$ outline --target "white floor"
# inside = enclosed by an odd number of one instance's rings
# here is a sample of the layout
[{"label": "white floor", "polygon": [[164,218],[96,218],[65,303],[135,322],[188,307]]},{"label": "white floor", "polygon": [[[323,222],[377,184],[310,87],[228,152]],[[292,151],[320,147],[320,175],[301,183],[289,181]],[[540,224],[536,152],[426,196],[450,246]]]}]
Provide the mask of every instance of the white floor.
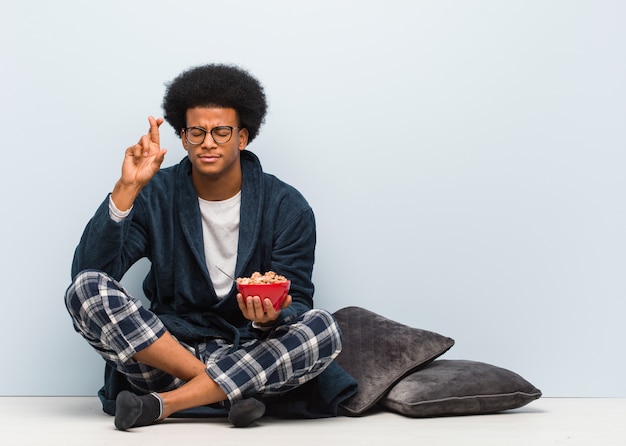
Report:
[{"label": "white floor", "polygon": [[218,446],[263,444],[312,445],[435,445],[440,446],[457,445],[504,446],[527,445],[586,445],[591,446],[626,445],[626,399],[613,399],[543,398],[519,409],[492,415],[422,419],[412,419],[386,412],[378,412],[361,418],[339,418],[312,420],[281,420],[264,417],[254,426],[243,429],[232,428],[225,419],[211,419],[193,420],[171,419],[156,425],[123,432],[114,430],[112,418],[102,412],[97,397],[0,397],[0,442],[3,446],[36,445],[116,445],[189,445]]}]

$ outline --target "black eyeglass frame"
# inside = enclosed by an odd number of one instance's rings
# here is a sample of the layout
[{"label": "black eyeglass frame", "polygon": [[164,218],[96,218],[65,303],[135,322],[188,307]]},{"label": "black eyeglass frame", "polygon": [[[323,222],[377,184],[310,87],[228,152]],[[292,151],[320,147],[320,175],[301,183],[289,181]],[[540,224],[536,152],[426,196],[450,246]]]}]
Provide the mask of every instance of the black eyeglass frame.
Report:
[{"label": "black eyeglass frame", "polygon": [[[226,126],[217,126],[209,130],[196,126],[184,128],[182,130],[185,135],[185,138],[188,143],[192,145],[199,145],[203,143],[205,139],[207,134],[210,134],[213,141],[217,144],[225,144],[229,142],[232,138],[233,132],[236,129],[240,129],[240,127]],[[189,140],[188,134],[189,130],[198,130],[204,133],[201,142],[193,142]],[[230,133],[227,139],[223,141],[218,141],[214,133],[216,131],[222,130],[225,129],[229,129]]]}]

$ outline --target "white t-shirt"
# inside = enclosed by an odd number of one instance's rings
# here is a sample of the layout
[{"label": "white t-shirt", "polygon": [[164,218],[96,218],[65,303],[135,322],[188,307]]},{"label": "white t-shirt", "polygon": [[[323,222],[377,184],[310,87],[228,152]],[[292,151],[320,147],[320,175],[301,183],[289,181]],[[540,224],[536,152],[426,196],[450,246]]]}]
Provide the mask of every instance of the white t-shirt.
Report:
[{"label": "white t-shirt", "polygon": [[198,198],[202,217],[204,248],[207,265],[217,296],[222,299],[229,293],[233,285],[233,280],[219,270],[218,267],[234,278],[237,256],[240,215],[241,191],[238,194],[226,200],[220,201],[208,201]]}]

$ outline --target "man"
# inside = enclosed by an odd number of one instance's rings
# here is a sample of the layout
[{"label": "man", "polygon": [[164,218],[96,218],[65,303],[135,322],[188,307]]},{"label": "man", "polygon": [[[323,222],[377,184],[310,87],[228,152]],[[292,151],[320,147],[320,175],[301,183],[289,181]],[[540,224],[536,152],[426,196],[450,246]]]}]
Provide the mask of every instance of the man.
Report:
[{"label": "man", "polygon": [[[168,85],[163,102],[164,116],[180,137],[187,156],[176,166],[160,169],[167,150],[160,147],[159,126],[165,121],[149,117],[149,132],[126,150],[120,179],[89,222],[76,250],[72,267],[72,283],[66,293],[66,304],[76,329],[107,362],[105,385],[100,394],[106,412],[115,413],[115,426],[121,430],[152,424],[190,409],[220,404],[229,409],[228,418],[236,426],[247,426],[265,414],[267,402],[281,401],[281,397],[315,398],[300,389],[316,381],[316,395],[329,389],[322,377],[331,373],[337,393],[316,406],[313,416],[335,416],[339,402],[355,392],[355,382],[332,362],[341,350],[340,330],[330,313],[314,308],[312,274],[316,236],[314,214],[299,191],[263,171],[257,157],[245,149],[257,135],[267,112],[266,96],[260,83],[246,71],[236,66],[214,64],[187,69]],[[290,294],[279,310],[257,296],[244,302],[231,278],[249,276],[254,272],[275,272],[291,280]],[[134,263],[147,256],[152,266],[143,284],[150,310],[129,295],[118,282]]]}]

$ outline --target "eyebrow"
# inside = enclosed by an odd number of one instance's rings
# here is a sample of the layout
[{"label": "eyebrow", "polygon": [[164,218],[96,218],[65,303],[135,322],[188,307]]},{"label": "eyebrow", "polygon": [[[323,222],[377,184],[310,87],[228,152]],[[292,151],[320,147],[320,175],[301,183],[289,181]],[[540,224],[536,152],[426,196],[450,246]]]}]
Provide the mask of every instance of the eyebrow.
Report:
[{"label": "eyebrow", "polygon": [[209,131],[215,128],[224,127],[231,127],[234,129],[239,127],[236,125],[230,125],[222,124],[213,127],[210,129],[204,128],[206,127],[195,125],[197,126],[189,126],[185,128],[194,128],[201,129],[208,132]]}]

